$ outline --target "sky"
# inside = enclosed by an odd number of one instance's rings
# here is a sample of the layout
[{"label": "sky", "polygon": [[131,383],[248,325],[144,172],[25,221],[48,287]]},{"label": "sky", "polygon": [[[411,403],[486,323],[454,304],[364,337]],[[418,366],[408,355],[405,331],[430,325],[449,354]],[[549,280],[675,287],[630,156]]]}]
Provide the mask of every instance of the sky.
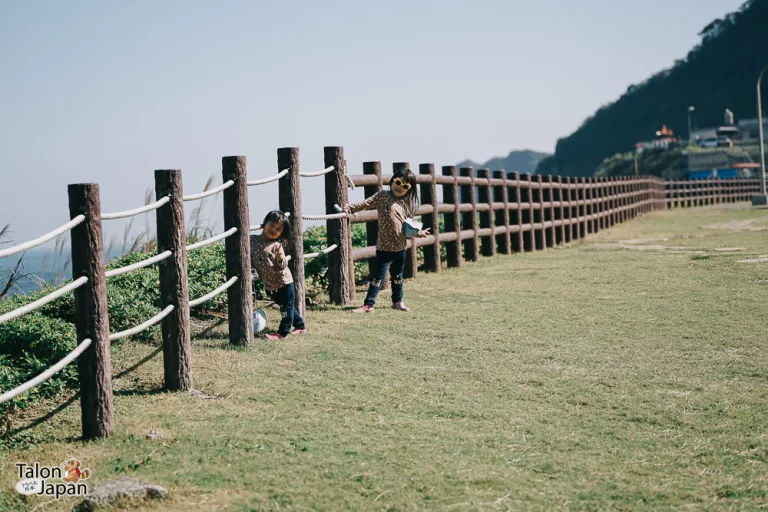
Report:
[{"label": "sky", "polygon": [[[454,164],[466,158],[481,162],[519,148],[552,152],[558,138],[570,134],[597,108],[618,98],[628,87],[683,58],[700,39],[697,34],[712,20],[739,8],[743,0],[648,0],[641,2],[606,0],[492,0],[454,1],[390,0],[258,1],[134,0],[130,2],[0,0],[0,228],[9,222],[16,244],[38,236],[68,221],[67,183],[99,182],[103,212],[143,206],[145,191],[153,188],[154,169],[182,169],[185,194],[200,192],[211,175],[220,184],[222,156],[246,155],[250,180],[277,173],[277,148],[299,147],[302,171],[322,169],[324,146],[343,146],[350,174],[362,174],[362,162],[379,160],[387,173],[395,162]],[[257,224],[277,203],[276,183],[250,189],[251,220]],[[322,178],[303,178],[304,214],[323,214]],[[217,233],[222,230],[221,201],[205,203],[204,216]],[[123,237],[124,221],[104,221],[105,237]],[[137,224],[154,223],[154,215],[136,219]],[[352,200],[363,198],[359,190],[351,194]]]}]

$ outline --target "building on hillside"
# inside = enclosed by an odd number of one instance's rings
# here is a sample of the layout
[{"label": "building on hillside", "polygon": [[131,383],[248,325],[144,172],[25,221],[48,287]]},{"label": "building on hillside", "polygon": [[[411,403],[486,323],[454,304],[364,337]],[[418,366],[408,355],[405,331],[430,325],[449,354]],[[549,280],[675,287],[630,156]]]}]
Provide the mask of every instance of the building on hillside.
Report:
[{"label": "building on hillside", "polygon": [[635,145],[636,152],[639,153],[647,149],[667,149],[674,147],[678,144],[678,138],[674,136],[674,132],[665,125],[662,125],[661,130],[656,131],[654,140],[637,142]]},{"label": "building on hillside", "polygon": [[[737,126],[741,140],[747,141],[752,140],[759,141],[759,127],[757,118],[750,119],[742,119],[738,121]],[[768,142],[768,118],[763,117],[763,124],[764,140]]]}]

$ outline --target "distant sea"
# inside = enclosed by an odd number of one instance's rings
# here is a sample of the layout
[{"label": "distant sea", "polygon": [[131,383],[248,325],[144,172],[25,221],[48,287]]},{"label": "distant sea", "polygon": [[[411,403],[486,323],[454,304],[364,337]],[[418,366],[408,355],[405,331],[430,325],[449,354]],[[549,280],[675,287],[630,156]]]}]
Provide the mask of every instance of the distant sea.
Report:
[{"label": "distant sea", "polygon": [[[22,264],[19,268],[19,273],[30,274],[35,277],[24,278],[19,280],[9,295],[27,294],[41,289],[39,279],[52,284],[60,284],[64,281],[71,279],[71,264],[64,268],[65,262],[69,253],[69,248],[65,247],[60,258],[54,262],[53,248],[39,248],[26,251],[23,255]],[[22,255],[21,254],[0,260],[0,291],[6,287],[9,270],[12,270]],[[121,255],[119,251],[114,251],[105,258],[108,262]]]}]

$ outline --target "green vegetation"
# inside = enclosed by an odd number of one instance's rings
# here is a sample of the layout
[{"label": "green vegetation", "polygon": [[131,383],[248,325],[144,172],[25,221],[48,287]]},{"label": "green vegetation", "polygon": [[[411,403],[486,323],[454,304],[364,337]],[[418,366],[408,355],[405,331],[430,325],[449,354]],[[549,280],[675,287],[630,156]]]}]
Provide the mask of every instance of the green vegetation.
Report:
[{"label": "green vegetation", "polygon": [[[75,455],[93,472],[89,486],[127,475],[168,487],[171,495],[163,504],[144,504],[142,510],[478,510],[543,510],[754,509],[768,505],[765,485],[768,359],[764,358],[768,289],[765,263],[748,264],[737,261],[768,254],[766,210],[724,205],[652,214],[605,231],[570,248],[489,259],[437,274],[421,274],[406,283],[406,301],[414,310],[408,315],[389,310],[385,294],[374,315],[353,315],[341,308],[324,305],[308,310],[309,334],[278,343],[257,342],[248,350],[229,348],[224,327],[193,340],[195,387],[218,399],[202,400],[192,395],[161,392],[162,360],[156,342],[126,342],[114,360],[116,432],[109,440],[79,443],[79,405],[76,401],[43,423],[22,429],[49,411],[44,405],[27,411],[12,424],[14,444],[0,455],[0,509],[28,511],[43,502],[35,498],[22,503],[13,490],[15,461],[56,464]],[[165,434],[159,441],[144,439],[152,428]],[[275,325],[279,313],[268,309],[268,323]],[[56,507],[66,509],[73,503],[64,499]]]},{"label": "green vegetation", "polygon": [[678,61],[672,68],[659,72],[641,84],[631,86],[618,100],[601,108],[570,135],[559,140],[556,147],[555,155],[542,161],[536,170],[540,174],[591,176],[605,158],[629,150],[638,141],[648,140],[664,123],[677,134],[687,134],[687,110],[690,105],[696,106],[694,124],[700,126],[716,126],[722,123],[724,109],[729,108],[740,118],[756,118],[755,97],[755,85],[759,73],[768,61],[768,32],[764,27],[768,14],[768,3],[763,0],[748,0],[738,11],[711,23],[701,31],[702,42],[690,51],[686,58]]},{"label": "green vegetation", "polygon": [[637,159],[637,169],[639,175],[649,175],[658,176],[667,179],[683,179],[688,177],[687,166],[684,162],[687,153],[695,153],[718,152],[723,151],[727,152],[731,161],[745,162],[750,161],[759,163],[759,146],[737,146],[731,149],[719,148],[714,150],[695,147],[677,147],[666,150],[660,149],[647,149],[639,154],[634,152],[620,153],[605,159],[595,171],[594,176],[599,177],[622,176],[635,175],[635,159]]}]

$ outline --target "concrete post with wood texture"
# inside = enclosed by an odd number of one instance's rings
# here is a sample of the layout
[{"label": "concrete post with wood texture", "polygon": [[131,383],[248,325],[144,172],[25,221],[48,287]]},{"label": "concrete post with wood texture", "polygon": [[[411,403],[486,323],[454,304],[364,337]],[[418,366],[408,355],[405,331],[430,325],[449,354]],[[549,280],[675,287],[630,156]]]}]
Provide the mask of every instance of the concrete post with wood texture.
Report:
[{"label": "concrete post with wood texture", "polygon": [[424,271],[439,272],[441,267],[441,255],[439,237],[439,221],[438,202],[436,188],[436,177],[434,164],[431,163],[419,164],[419,174],[430,176],[431,182],[420,184],[420,195],[421,203],[425,205],[430,204],[433,209],[433,213],[422,216],[424,231],[429,227],[431,235],[434,235],[434,241],[432,245],[426,245],[422,247],[424,258]]},{"label": "concrete post with wood texture", "polygon": [[511,238],[511,250],[518,253],[524,252],[523,225],[523,213],[521,205],[521,188],[519,184],[519,174],[516,172],[511,172],[507,174],[508,183],[511,180],[514,184],[509,186],[506,193],[510,196],[509,201],[516,203],[516,207],[510,219],[510,224],[517,225],[517,230]]},{"label": "concrete post with wood texture", "polygon": [[443,194],[443,204],[453,204],[454,209],[453,213],[448,213],[444,214],[445,233],[455,233],[456,241],[446,243],[447,263],[447,267],[462,267],[463,261],[461,247],[461,228],[459,207],[460,203],[459,187],[456,181],[457,175],[457,168],[454,166],[442,166],[442,175],[451,177],[454,180],[449,184],[443,184],[442,188]]},{"label": "concrete post with wood texture", "polygon": [[[403,277],[409,279],[416,276],[418,265],[417,255],[416,238],[408,240],[408,244],[406,249],[405,262]],[[393,173],[411,168],[408,162],[395,162],[393,165]]]},{"label": "concrete post with wood texture", "polygon": [[467,212],[462,213],[462,229],[473,230],[473,237],[463,240],[464,254],[465,261],[478,261],[480,256],[478,238],[478,223],[476,206],[475,185],[475,174],[472,166],[458,170],[461,177],[469,177],[471,181],[471,185],[460,185],[460,200],[462,204],[471,204],[471,210]]},{"label": "concrete post with wood texture", "polygon": [[86,219],[71,231],[72,262],[72,280],[87,277],[88,281],[74,291],[75,313],[75,324],[78,343],[91,338],[91,345],[77,358],[80,386],[82,429],[84,439],[102,438],[111,435],[114,430],[114,412],[111,377],[112,373],[109,334],[109,319],[108,314],[100,201],[98,184],[70,184],[68,188],[70,219],[83,214]]},{"label": "concrete post with wood texture", "polygon": [[237,232],[225,239],[226,263],[226,274],[227,280],[237,276],[239,280],[227,289],[229,333],[230,344],[244,346],[249,346],[253,338],[253,307],[248,199],[246,158],[242,156],[222,157],[222,175],[223,183],[233,179],[234,185],[223,191],[224,229],[237,228]]},{"label": "concrete post with wood texture", "polygon": [[577,187],[578,209],[578,238],[583,240],[586,236],[586,216],[587,212],[586,205],[586,196],[585,177],[579,177],[575,178]]},{"label": "concrete post with wood texture", "polygon": [[522,196],[521,199],[527,205],[523,207],[523,223],[528,225],[529,229],[524,232],[523,237],[523,252],[535,252],[536,248],[534,232],[534,198],[532,184],[532,176],[529,172],[521,177],[524,183],[520,190]]},{"label": "concrete post with wood texture", "polygon": [[596,210],[596,206],[594,182],[593,178],[587,177],[585,180],[585,189],[586,197],[589,202],[587,208],[587,214],[591,217],[587,222],[587,229],[588,233],[594,233],[596,230],[596,218],[595,214]]},{"label": "concrete post with wood texture", "polygon": [[[352,260],[351,223],[349,218],[326,219],[327,247],[337,244],[337,249],[328,253],[328,272],[329,294],[331,302],[337,305],[348,306],[353,302],[355,289],[354,274],[350,274],[350,267],[354,264]],[[348,185],[346,179],[346,164],[342,147],[324,147],[324,167],[334,166],[334,171],[324,174],[325,198],[325,208],[326,214],[337,214],[334,205],[344,206],[349,203],[348,192]]]},{"label": "concrete post with wood texture", "polygon": [[[479,178],[486,180],[486,183],[482,184],[478,187],[478,203],[482,203],[488,206],[488,211],[483,211],[479,212],[479,227],[482,229],[492,227],[493,205],[493,198],[491,192],[490,180],[491,174],[490,169],[481,169],[479,172]],[[495,238],[492,233],[490,236],[482,237],[481,242],[481,251],[483,256],[488,257],[495,256],[496,250]]]},{"label": "concrete post with wood texture", "polygon": [[299,148],[279,148],[277,152],[278,170],[288,169],[289,171],[285,177],[279,180],[278,186],[279,190],[279,207],[281,211],[291,213],[290,220],[292,227],[290,237],[286,238],[285,246],[286,252],[292,256],[288,264],[294,280],[295,296],[295,306],[301,317],[306,319],[303,235],[301,189],[301,183],[299,157]]},{"label": "concrete post with wood texture", "polygon": [[575,206],[573,201],[574,191],[572,188],[572,181],[570,177],[563,177],[564,185],[564,192],[566,204],[566,208],[565,217],[569,223],[566,224],[565,237],[565,241],[568,243],[577,238],[576,231],[574,210]]},{"label": "concrete post with wood texture", "polygon": [[531,191],[536,204],[533,211],[534,216],[533,219],[534,224],[538,224],[540,226],[534,229],[534,243],[536,250],[546,250],[546,240],[544,224],[544,197],[542,184],[543,180],[541,175],[537,175],[533,177],[534,187]]},{"label": "concrete post with wood texture", "polygon": [[607,199],[605,179],[600,177],[596,179],[598,190],[598,197],[599,201],[598,212],[599,217],[597,222],[598,230],[602,230],[606,228],[605,219],[606,203]]},{"label": "concrete post with wood texture", "polygon": [[[381,162],[377,161],[363,162],[363,171],[364,175],[376,175],[376,185],[368,185],[364,186],[364,196],[366,199],[374,195],[382,189],[381,178],[382,174],[381,169]],[[366,247],[377,246],[378,234],[378,221],[366,222]],[[375,273],[375,258],[368,259],[369,277],[372,280]],[[388,277],[389,271],[388,269],[381,283],[380,290],[385,290],[391,287]]]},{"label": "concrete post with wood texture", "polygon": [[545,179],[547,188],[542,190],[546,190],[547,202],[550,204],[544,208],[545,212],[545,220],[552,223],[549,227],[545,229],[545,239],[547,247],[554,247],[556,244],[556,228],[555,224],[556,216],[556,210],[554,204],[556,199],[555,188],[555,184],[552,176],[548,175]]},{"label": "concrete post with wood texture", "polygon": [[503,210],[494,212],[494,226],[503,226],[505,229],[504,233],[495,236],[495,241],[499,254],[511,254],[510,215],[506,172],[503,170],[498,170],[491,173],[494,180],[502,180],[502,186],[493,186],[493,202],[502,202],[504,206]]},{"label": "concrete post with wood texture", "polygon": [[554,197],[557,202],[559,202],[559,206],[555,208],[555,218],[560,222],[560,226],[555,228],[555,241],[557,245],[565,243],[566,239],[566,232],[567,226],[566,222],[565,209],[566,202],[563,184],[561,175],[554,178]]},{"label": "concrete post with wood texture", "polygon": [[155,191],[157,200],[169,195],[170,201],[156,210],[157,240],[157,253],[171,251],[172,255],[159,263],[161,310],[170,305],[174,306],[174,310],[162,320],[163,353],[164,367],[164,389],[175,391],[187,391],[192,389],[192,365],[190,331],[190,313],[188,287],[186,240],[182,178],[182,170],[155,170]]}]

